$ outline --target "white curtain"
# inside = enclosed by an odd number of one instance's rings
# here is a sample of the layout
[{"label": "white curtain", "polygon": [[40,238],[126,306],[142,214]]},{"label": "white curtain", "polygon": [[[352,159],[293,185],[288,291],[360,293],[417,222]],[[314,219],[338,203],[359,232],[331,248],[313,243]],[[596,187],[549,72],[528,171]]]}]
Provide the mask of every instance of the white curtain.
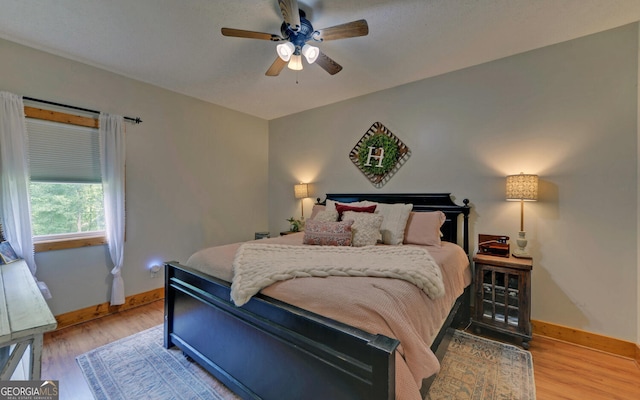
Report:
[{"label": "white curtain", "polygon": [[0,198],[3,226],[6,240],[10,243],[17,255],[25,260],[45,298],[52,298],[46,283],[37,280],[31,221],[31,212],[29,192],[29,181],[30,183],[28,152],[28,139],[24,114],[23,97],[6,92],[0,92],[0,190]]},{"label": "white curtain", "polygon": [[110,254],[114,267],[111,272],[113,279],[111,298],[111,305],[125,304],[124,282],[121,275],[121,270],[123,265],[125,222],[125,140],[124,120],[122,116],[114,116],[102,113],[99,119],[99,130],[100,152],[106,228],[106,234]]}]

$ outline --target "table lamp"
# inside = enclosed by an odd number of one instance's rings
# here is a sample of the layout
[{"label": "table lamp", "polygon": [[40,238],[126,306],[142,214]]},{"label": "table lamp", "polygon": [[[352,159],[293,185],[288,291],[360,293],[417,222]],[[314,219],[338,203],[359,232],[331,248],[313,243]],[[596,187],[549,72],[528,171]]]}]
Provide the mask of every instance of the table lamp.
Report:
[{"label": "table lamp", "polygon": [[514,257],[525,258],[531,258],[526,248],[527,244],[526,233],[524,230],[524,201],[537,201],[538,195],[538,175],[520,173],[519,175],[510,175],[506,177],[506,201],[520,201],[521,205],[520,230],[516,241],[517,249],[512,253]]},{"label": "table lamp", "polygon": [[301,199],[301,213],[303,220],[304,218],[303,205],[303,199],[309,197],[309,185],[304,183],[302,183],[294,185],[294,195],[296,199]]}]

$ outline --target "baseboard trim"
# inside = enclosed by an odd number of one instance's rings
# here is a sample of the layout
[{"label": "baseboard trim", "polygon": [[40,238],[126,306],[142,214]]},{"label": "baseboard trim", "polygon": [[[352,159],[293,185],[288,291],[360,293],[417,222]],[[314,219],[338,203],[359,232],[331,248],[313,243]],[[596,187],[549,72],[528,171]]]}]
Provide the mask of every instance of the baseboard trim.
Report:
[{"label": "baseboard trim", "polygon": [[116,306],[112,306],[107,302],[82,309],[55,316],[58,323],[57,330],[63,329],[70,326],[85,322],[146,304],[159,300],[164,299],[164,287],[125,297],[125,304]]},{"label": "baseboard trim", "polygon": [[640,348],[637,344],[619,339],[564,326],[542,321],[532,320],[533,332],[535,334],[552,338],[579,345],[589,348],[628,358],[633,359],[640,364]]}]

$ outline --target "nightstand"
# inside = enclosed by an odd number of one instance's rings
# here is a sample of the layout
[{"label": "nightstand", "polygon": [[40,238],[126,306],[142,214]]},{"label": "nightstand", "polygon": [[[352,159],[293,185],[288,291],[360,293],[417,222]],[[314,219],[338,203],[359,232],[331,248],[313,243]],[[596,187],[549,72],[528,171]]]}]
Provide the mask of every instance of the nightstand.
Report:
[{"label": "nightstand", "polygon": [[281,233],[280,231],[280,236],[285,236],[291,234],[297,233],[299,232],[289,231],[282,231]]},{"label": "nightstand", "polygon": [[532,338],[532,331],[530,317],[531,295],[531,281],[532,259],[517,258],[512,256],[504,257],[476,254],[473,259],[475,264],[475,308],[473,323],[477,329],[484,328],[522,340],[522,348],[529,349],[529,342]]}]

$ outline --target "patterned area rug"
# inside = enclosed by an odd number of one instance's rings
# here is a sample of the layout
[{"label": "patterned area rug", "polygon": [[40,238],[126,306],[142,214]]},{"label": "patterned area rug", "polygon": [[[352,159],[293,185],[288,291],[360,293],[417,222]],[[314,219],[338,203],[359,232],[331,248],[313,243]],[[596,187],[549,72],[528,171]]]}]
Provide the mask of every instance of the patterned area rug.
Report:
[{"label": "patterned area rug", "polygon": [[240,399],[217,380],[193,362],[188,361],[177,348],[166,350],[163,346],[163,326],[159,325],[153,328],[125,338],[90,351],[77,357],[77,361],[96,399],[101,400],[137,400],[141,399],[158,400],[236,400]]},{"label": "patterned area rug", "polygon": [[509,400],[534,400],[536,396],[531,353],[515,346],[486,339],[456,330],[442,362],[441,370],[431,387],[427,396],[426,400],[455,399],[463,399],[486,400],[492,399]]},{"label": "patterned area rug", "polygon": [[[168,351],[163,348],[162,325],[153,328],[98,348],[77,357],[77,361],[96,399],[101,400],[136,400],[141,399],[166,400],[170,399],[235,400],[240,399],[195,363],[187,361],[180,350],[172,349]],[[456,331],[443,361],[442,369],[427,396],[427,400],[452,399],[506,400],[510,399],[533,400],[535,395],[531,354],[517,347],[477,337],[460,331]]]}]

